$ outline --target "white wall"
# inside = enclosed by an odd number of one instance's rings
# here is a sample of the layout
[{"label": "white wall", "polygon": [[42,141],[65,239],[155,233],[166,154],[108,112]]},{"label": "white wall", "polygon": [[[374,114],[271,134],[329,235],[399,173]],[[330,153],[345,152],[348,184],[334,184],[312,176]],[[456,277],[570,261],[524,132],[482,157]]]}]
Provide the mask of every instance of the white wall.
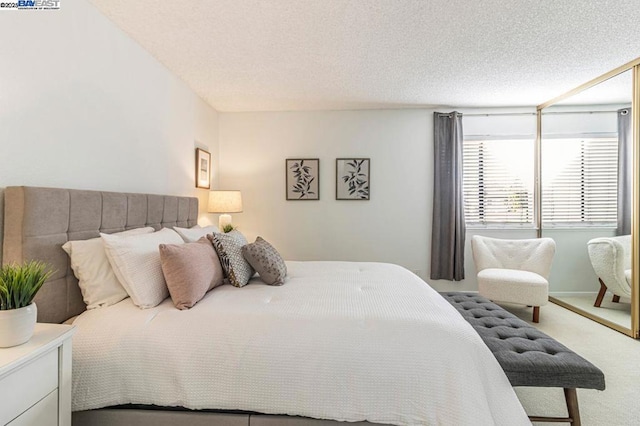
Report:
[{"label": "white wall", "polygon": [[[273,243],[285,258],[293,260],[321,260],[376,261],[396,263],[416,272],[438,290],[476,290],[477,286],[469,242],[467,246],[465,264],[468,278],[461,282],[428,280],[429,273],[433,172],[433,110],[379,110],[369,111],[294,112],[270,113],[220,113],[220,168],[222,189],[239,189],[243,192],[244,213],[232,215],[234,223],[250,240],[260,235]],[[335,158],[350,157],[371,157],[371,201],[335,201]],[[285,201],[285,158],[320,158],[320,201]],[[535,231],[498,231],[483,232],[498,237],[535,237]]]},{"label": "white wall", "polygon": [[[233,215],[234,223],[250,238],[260,235],[273,243],[286,258],[300,260],[333,260],[380,261],[398,263],[425,276],[429,257],[432,186],[432,111],[423,110],[290,112],[278,113],[220,113],[220,159],[221,189],[242,189],[245,212]],[[371,201],[335,201],[335,158],[352,157],[371,157]],[[320,201],[285,201],[285,158],[320,158]]]},{"label": "white wall", "polygon": [[25,185],[199,196],[203,209],[208,191],[194,189],[195,146],[207,149],[213,154],[214,185],[218,168],[218,114],[175,76],[85,0],[65,1],[58,11],[4,12],[0,14],[0,79],[0,186]]}]

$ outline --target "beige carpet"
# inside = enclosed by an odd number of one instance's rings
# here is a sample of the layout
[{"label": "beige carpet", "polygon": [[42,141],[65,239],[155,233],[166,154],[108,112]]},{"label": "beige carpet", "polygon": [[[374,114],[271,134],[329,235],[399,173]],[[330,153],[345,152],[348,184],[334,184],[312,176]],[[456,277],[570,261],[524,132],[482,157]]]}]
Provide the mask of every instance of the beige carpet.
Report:
[{"label": "beige carpet", "polygon": [[631,307],[629,299],[623,299],[618,303],[614,303],[611,299],[612,295],[608,292],[602,302],[600,307],[593,306],[596,296],[586,295],[557,297],[562,301],[585,311],[599,317],[603,318],[627,328],[631,328]]},{"label": "beige carpet", "polygon": [[[588,426],[640,425],[640,342],[620,333],[578,315],[557,305],[551,303],[541,308],[540,322],[537,327],[596,365],[605,373],[606,391],[579,389],[578,394],[582,424]],[[562,389],[552,388],[516,388],[516,392],[529,415],[567,416]],[[513,313],[531,324],[531,308],[509,305],[501,305]],[[536,425],[556,425],[559,423],[536,423]]]}]

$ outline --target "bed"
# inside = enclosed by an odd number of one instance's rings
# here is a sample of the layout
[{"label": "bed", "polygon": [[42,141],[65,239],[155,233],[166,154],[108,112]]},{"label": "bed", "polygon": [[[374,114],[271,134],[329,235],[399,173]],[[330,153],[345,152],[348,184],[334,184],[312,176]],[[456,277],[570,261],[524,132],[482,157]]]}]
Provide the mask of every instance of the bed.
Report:
[{"label": "bed", "polygon": [[11,186],[5,194],[4,263],[34,258],[50,262],[57,271],[36,298],[41,321],[60,322],[79,314],[73,323],[79,328],[74,338],[73,400],[74,424],[115,424],[135,418],[137,424],[157,424],[159,418],[166,422],[182,422],[188,417],[207,424],[316,424],[316,419],[383,424],[476,424],[517,425],[530,423],[502,369],[472,327],[445,300],[415,275],[399,266],[377,263],[325,262],[288,262],[289,278],[282,287],[267,286],[256,276],[247,287],[237,288],[227,285],[215,288],[190,310],[178,311],[168,299],[153,309],[139,310],[128,298],[110,307],[86,311],[62,244],[68,240],[94,238],[101,232],[112,232],[144,226],[164,227],[196,225],[198,210],[196,198]]}]

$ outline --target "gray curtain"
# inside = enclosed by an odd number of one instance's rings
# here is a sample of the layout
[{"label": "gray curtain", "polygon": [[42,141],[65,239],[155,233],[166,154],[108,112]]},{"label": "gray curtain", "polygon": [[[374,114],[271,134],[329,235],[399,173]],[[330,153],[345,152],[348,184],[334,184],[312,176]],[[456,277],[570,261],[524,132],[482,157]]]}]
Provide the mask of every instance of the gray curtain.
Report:
[{"label": "gray curtain", "polygon": [[459,112],[445,113],[436,113],[434,115],[434,174],[433,211],[430,278],[435,279],[442,279],[458,281],[464,279],[464,265],[465,227],[463,189],[463,143],[462,116]]},{"label": "gray curtain", "polygon": [[626,235],[631,234],[632,192],[633,161],[632,158],[632,129],[631,125],[632,119],[631,108],[627,108],[618,110],[618,192],[617,215],[617,224],[616,235]]}]

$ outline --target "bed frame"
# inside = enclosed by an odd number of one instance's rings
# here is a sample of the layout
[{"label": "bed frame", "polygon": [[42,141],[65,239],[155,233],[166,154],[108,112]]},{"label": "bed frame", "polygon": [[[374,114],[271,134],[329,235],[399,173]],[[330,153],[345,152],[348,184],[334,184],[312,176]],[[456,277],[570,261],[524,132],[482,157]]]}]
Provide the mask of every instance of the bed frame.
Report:
[{"label": "bed frame", "polygon": [[[0,211],[0,258],[3,264],[33,260],[40,260],[52,265],[53,274],[36,296],[39,322],[61,323],[86,310],[77,281],[71,269],[68,257],[61,247],[66,241],[88,239],[98,237],[100,233],[112,233],[140,227],[152,227],[157,230],[164,227],[190,227],[197,224],[198,214],[198,198],[148,194],[124,193],[20,186],[22,187],[7,187],[4,192],[4,222]],[[138,407],[111,407],[103,409],[72,413],[74,426],[90,425],[95,426],[106,426],[128,424],[161,426],[179,424],[231,426],[241,425],[264,426],[326,426],[342,424],[336,421],[311,419],[302,417],[266,415],[257,413],[180,410],[169,408],[142,409]],[[353,423],[353,425],[374,425],[367,422]],[[0,191],[0,210],[2,206],[3,195]]]}]

